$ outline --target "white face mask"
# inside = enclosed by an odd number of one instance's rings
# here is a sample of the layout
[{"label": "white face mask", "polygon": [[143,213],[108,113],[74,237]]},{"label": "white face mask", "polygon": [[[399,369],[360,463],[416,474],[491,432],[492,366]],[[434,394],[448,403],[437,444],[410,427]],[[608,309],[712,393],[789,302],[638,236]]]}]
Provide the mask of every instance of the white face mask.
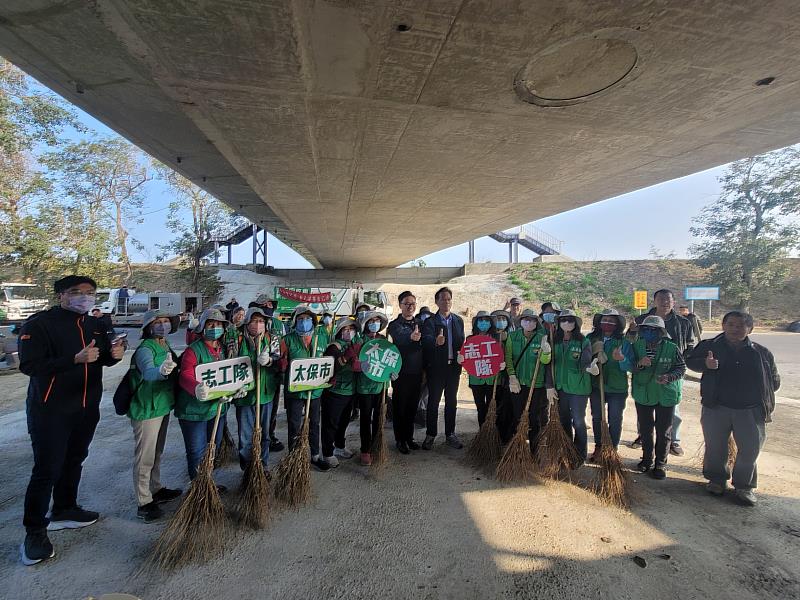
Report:
[{"label": "white face mask", "polygon": [[569,322],[563,321],[559,323],[559,325],[562,330],[566,332],[570,332],[574,330],[575,326],[575,322]]},{"label": "white face mask", "polygon": [[340,336],[342,340],[348,342],[352,340],[353,336],[353,331],[350,329],[346,329],[346,330],[341,331]]},{"label": "white face mask", "polygon": [[531,319],[525,319],[521,321],[521,326],[524,331],[528,333],[532,331],[536,328],[536,321]]}]

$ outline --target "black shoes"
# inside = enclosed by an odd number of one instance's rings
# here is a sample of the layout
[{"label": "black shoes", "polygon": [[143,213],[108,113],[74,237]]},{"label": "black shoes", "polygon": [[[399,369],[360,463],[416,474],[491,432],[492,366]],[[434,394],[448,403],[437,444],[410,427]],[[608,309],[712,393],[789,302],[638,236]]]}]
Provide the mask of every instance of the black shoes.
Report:
[{"label": "black shoes", "polygon": [[667,479],[666,478],[666,470],[660,467],[657,467],[652,470],[650,474],[652,478],[659,480]]},{"label": "black shoes", "polygon": [[50,517],[50,522],[46,529],[49,531],[56,531],[66,529],[75,529],[85,527],[91,525],[97,521],[99,517],[99,513],[82,509],[81,506],[77,506],[65,509],[53,510]]},{"label": "black shoes", "polygon": [[331,467],[328,462],[320,457],[312,458],[311,463],[318,471],[325,472],[329,471]]},{"label": "black shoes", "polygon": [[406,442],[401,441],[396,443],[396,446],[399,452],[406,455],[410,454],[409,446],[408,446]]},{"label": "black shoes", "polygon": [[283,450],[284,450],[284,444],[280,441],[276,439],[270,441],[269,447],[269,451],[272,452],[279,452]]},{"label": "black shoes", "polygon": [[154,501],[148,504],[138,507],[137,512],[137,517],[147,523],[157,520],[163,516],[163,511],[154,500]]},{"label": "black shoes", "polygon": [[152,502],[156,504],[160,504],[168,502],[180,497],[182,493],[182,489],[171,489],[163,487],[152,495]]},{"label": "black shoes", "polygon": [[413,440],[409,440],[406,444],[409,449],[412,450],[418,450],[422,447]]},{"label": "black shoes", "polygon": [[643,460],[637,464],[636,469],[637,471],[641,473],[645,473],[650,470],[652,464]]},{"label": "black shoes", "polygon": [[27,531],[24,542],[20,547],[21,561],[24,565],[29,566],[34,565],[44,560],[51,558],[55,555],[54,549],[47,535],[47,529]]},{"label": "black shoes", "polygon": [[669,450],[670,454],[677,456],[683,456],[685,452],[684,451],[679,442],[672,442]]}]

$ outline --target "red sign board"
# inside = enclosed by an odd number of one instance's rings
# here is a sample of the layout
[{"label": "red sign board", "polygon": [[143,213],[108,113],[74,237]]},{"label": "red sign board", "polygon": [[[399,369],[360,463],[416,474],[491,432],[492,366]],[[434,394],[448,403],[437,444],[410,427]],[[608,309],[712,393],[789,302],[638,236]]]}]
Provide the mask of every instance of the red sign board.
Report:
[{"label": "red sign board", "polygon": [[470,375],[483,378],[495,375],[501,370],[500,366],[504,359],[501,343],[487,335],[475,335],[467,337],[459,353],[464,358],[462,366]]},{"label": "red sign board", "polygon": [[317,293],[308,293],[281,287],[279,290],[280,295],[284,298],[310,304],[313,303],[327,303],[331,301],[331,292]]}]

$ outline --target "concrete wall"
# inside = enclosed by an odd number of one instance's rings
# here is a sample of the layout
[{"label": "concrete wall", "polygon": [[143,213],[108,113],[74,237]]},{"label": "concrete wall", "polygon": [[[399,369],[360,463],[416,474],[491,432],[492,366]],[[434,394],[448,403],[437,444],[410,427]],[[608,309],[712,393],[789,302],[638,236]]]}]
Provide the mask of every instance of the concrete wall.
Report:
[{"label": "concrete wall", "polygon": [[306,281],[313,281],[324,287],[329,282],[344,284],[348,284],[354,281],[365,283],[386,283],[433,284],[448,281],[463,274],[462,267],[437,267],[421,268],[413,267],[411,268],[383,268],[325,269],[276,269],[271,274],[290,283]]}]

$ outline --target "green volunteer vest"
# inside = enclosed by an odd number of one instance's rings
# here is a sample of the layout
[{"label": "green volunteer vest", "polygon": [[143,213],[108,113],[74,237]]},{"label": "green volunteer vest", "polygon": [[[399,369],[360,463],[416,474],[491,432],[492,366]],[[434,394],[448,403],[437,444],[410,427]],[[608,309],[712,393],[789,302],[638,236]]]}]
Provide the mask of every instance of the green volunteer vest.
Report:
[{"label": "green volunteer vest", "polygon": [[556,389],[575,395],[589,395],[591,391],[591,376],[579,365],[583,349],[591,344],[587,337],[582,340],[571,339],[567,344],[560,342],[554,344],[554,353],[555,361],[554,366],[556,381]]},{"label": "green volunteer vest", "polygon": [[[525,337],[523,329],[518,329],[508,334],[505,343],[505,354],[506,370],[509,375],[515,375],[519,381],[521,386],[530,387],[537,360],[541,347],[541,343],[547,334],[542,328],[537,328],[533,334],[533,339],[527,347],[529,339]],[[552,354],[542,354],[541,360],[534,388],[543,388],[545,379],[545,366],[551,362]]]},{"label": "green volunteer vest", "polygon": [[[620,368],[620,363],[612,358],[612,354],[615,349],[624,345],[624,338],[611,338],[610,342],[604,345],[604,350],[608,357],[608,361],[602,366],[603,372],[604,388],[605,392],[618,393],[628,393],[628,377],[627,372]],[[599,389],[599,376],[591,376],[592,383],[592,387]],[[603,341],[603,336],[590,339],[590,342]]]},{"label": "green volunteer vest", "polygon": [[[317,330],[315,329],[308,348],[304,345],[301,337],[294,331],[285,336],[283,339],[287,349],[287,354],[290,364],[293,359],[299,359],[317,357],[323,356],[326,348],[317,337]],[[305,400],[307,396],[307,392],[293,393],[288,393],[288,380],[286,383],[285,392],[289,397],[298,398]],[[311,391],[311,399],[319,398],[322,394],[323,389],[319,389]],[[316,353],[312,356],[315,338],[317,342]],[[289,370],[287,369],[286,377],[288,378]]]},{"label": "green volunteer vest", "polygon": [[160,367],[171,351],[168,347],[164,347],[154,339],[144,339],[131,359],[131,385],[136,392],[133,397],[127,414],[133,420],[141,421],[161,417],[168,414],[175,404],[174,380],[170,378],[156,381],[144,381],[141,374],[135,365],[136,352],[152,352],[155,366]]},{"label": "green volunteer vest", "polygon": [[[215,418],[219,401],[208,401],[204,402],[199,400],[192,394],[187,393],[182,387],[178,394],[174,410],[175,416],[181,419],[191,421],[206,421]],[[197,358],[197,364],[203,364],[214,362],[214,358],[209,351],[204,341],[201,339],[192,343],[189,347],[195,354]],[[227,411],[227,404],[223,406],[222,415]]]},{"label": "green volunteer vest", "polygon": [[[244,335],[242,338],[238,353],[240,357],[249,357],[254,370],[254,376],[257,368],[260,387],[260,405],[271,403],[276,387],[276,376],[273,368],[259,365],[257,361],[257,358],[261,350],[269,348],[269,344],[270,340],[269,335],[264,335],[259,349],[250,349]],[[234,405],[238,407],[249,406],[254,406],[256,397],[255,381],[245,397],[233,400]]]},{"label": "green volunteer vest", "polygon": [[[337,365],[338,369],[334,386],[331,388],[329,392],[344,396],[351,396],[355,394],[355,388],[356,376],[352,369],[352,363],[343,365]],[[335,340],[334,344],[343,352],[351,347],[352,343],[341,340]]]},{"label": "green volunteer vest", "polygon": [[[648,406],[660,405],[667,407],[676,405],[681,401],[682,384],[683,380],[681,379],[662,385],[657,382],[657,377],[672,370],[677,356],[677,346],[670,340],[662,337],[651,366],[641,369],[634,365],[634,370],[632,378],[632,395],[636,403]],[[646,342],[640,338],[632,344],[637,362],[646,355]]]},{"label": "green volunteer vest", "polygon": [[[365,395],[372,394],[381,394],[383,391],[385,383],[376,381],[370,379],[363,373],[358,373],[356,379],[356,393]],[[361,336],[359,343],[361,345],[374,338],[369,338],[366,334]],[[381,335],[377,335],[376,338],[386,339]]]}]

